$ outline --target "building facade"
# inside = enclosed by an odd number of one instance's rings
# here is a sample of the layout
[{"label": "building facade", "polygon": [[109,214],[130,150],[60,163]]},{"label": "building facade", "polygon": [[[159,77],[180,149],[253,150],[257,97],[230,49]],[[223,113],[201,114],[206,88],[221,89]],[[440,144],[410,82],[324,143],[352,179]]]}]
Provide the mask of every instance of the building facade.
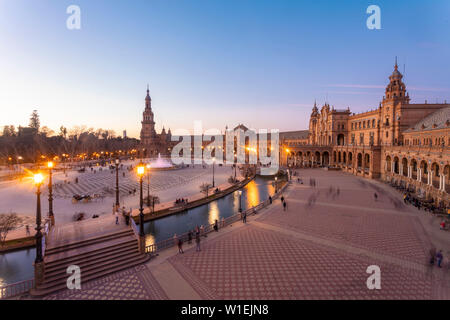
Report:
[{"label": "building facade", "polygon": [[384,96],[377,109],[358,114],[351,113],[349,109],[341,110],[334,109],[327,103],[319,109],[315,102],[310,118],[307,143],[304,138],[282,140],[281,164],[299,167],[324,166],[335,167],[359,176],[392,181],[418,193],[424,197],[449,204],[450,179],[450,104],[445,103],[441,104],[415,104],[410,102],[410,98],[396,63],[386,88]]}]

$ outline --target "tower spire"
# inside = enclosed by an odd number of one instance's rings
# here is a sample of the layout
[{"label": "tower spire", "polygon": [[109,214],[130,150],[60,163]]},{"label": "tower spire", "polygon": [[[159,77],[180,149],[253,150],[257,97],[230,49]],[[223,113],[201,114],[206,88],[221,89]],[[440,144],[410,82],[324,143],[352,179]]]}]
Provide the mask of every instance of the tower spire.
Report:
[{"label": "tower spire", "polygon": [[398,69],[397,56],[395,56],[395,70],[397,70]]}]

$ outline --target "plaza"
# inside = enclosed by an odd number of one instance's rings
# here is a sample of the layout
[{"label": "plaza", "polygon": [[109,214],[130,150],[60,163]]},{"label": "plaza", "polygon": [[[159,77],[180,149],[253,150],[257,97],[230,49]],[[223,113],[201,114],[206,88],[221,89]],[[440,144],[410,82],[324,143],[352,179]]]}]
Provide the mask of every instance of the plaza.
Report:
[{"label": "plaza", "polygon": [[[448,257],[450,245],[447,232],[439,229],[439,219],[403,203],[401,195],[386,184],[368,180],[345,173],[320,169],[302,169],[297,171],[304,183],[300,183],[294,178],[283,194],[287,203],[287,210],[283,211],[280,199],[249,218],[247,224],[236,222],[201,239],[201,252],[195,252],[194,245],[185,244],[184,254],[179,254],[175,247],[161,251],[158,256],[144,264],[86,284],[78,291],[66,290],[46,297],[46,299],[262,299],[450,299],[450,270],[428,265],[428,251],[432,247],[445,250],[444,255]],[[369,265],[378,265],[381,271],[381,290],[369,290],[365,282],[370,275],[365,272]],[[308,184],[309,178],[317,180],[315,188]],[[374,200],[374,193],[378,193],[378,199]],[[310,202],[311,195],[316,201]]]}]

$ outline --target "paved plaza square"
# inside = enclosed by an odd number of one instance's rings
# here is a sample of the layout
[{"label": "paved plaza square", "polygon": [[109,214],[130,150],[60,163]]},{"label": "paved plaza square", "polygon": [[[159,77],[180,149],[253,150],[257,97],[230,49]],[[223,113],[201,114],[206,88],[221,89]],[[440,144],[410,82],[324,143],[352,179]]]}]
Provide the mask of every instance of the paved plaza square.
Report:
[{"label": "paved plaza square", "polygon": [[[304,184],[300,184],[295,176],[284,193],[288,208],[284,212],[280,200],[275,200],[273,204],[248,218],[247,224],[238,222],[210,234],[201,240],[201,251],[196,253],[194,244],[185,244],[185,254],[179,254],[176,248],[164,250],[145,264],[87,284],[79,291],[63,291],[46,297],[50,299],[293,299],[450,299],[450,271],[446,265],[441,269],[427,264],[428,252],[432,246],[443,250],[446,258],[450,253],[444,249],[450,247],[446,231],[439,230],[439,221],[428,214],[404,204],[399,193],[382,182],[366,180],[341,172],[318,169],[300,169],[298,173]],[[372,265],[379,266],[381,271],[381,290],[368,290],[366,283],[369,276],[365,269]],[[315,188],[309,185],[310,178],[316,179]]]}]

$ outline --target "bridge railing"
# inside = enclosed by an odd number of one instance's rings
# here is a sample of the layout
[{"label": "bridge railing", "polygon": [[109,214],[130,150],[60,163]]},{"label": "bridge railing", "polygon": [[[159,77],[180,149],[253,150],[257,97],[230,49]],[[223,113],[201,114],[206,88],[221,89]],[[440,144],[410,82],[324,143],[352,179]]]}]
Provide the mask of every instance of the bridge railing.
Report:
[{"label": "bridge railing", "polygon": [[10,298],[29,292],[30,289],[33,288],[34,284],[34,279],[29,279],[31,280],[27,280],[7,285],[0,287],[0,299],[6,299]]}]

